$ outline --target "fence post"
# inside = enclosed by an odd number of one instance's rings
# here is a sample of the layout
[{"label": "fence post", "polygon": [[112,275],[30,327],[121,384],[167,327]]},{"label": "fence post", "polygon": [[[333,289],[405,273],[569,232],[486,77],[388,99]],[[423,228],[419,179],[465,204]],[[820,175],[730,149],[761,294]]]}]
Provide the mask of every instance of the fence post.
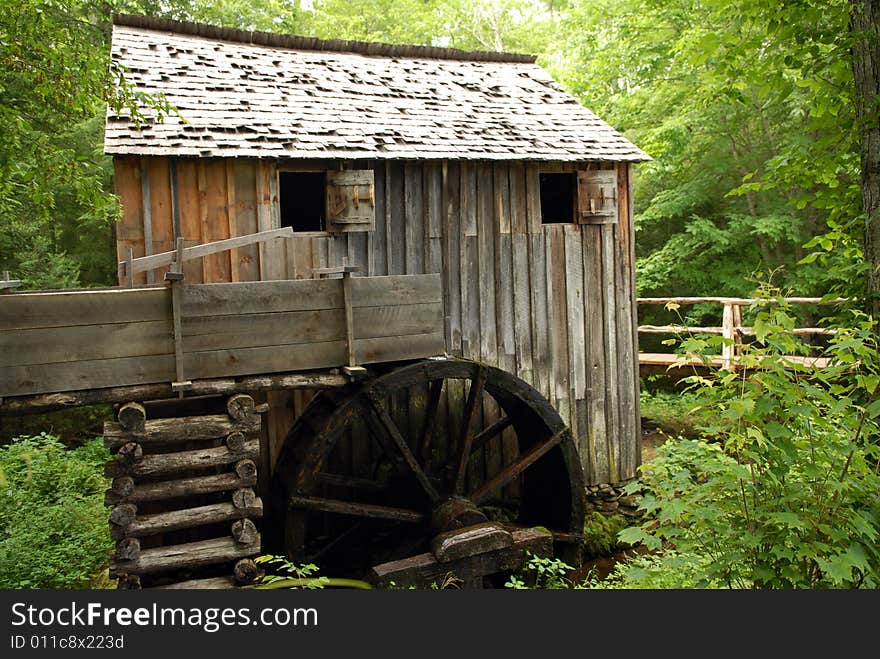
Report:
[{"label": "fence post", "polygon": [[733,326],[732,330],[734,335],[734,356],[738,358],[742,355],[742,340],[743,336],[742,327],[742,319],[741,304],[732,304]]},{"label": "fence post", "polygon": [[734,305],[729,302],[724,303],[722,322],[722,336],[724,340],[722,347],[722,363],[721,368],[725,370],[733,370],[733,363],[736,350],[735,341],[734,318]]}]

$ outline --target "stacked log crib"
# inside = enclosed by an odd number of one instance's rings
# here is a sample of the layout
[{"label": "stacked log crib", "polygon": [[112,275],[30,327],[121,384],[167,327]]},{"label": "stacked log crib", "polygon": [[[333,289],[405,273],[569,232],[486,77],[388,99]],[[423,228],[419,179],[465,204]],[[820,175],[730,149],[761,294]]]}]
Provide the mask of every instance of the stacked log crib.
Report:
[{"label": "stacked log crib", "polygon": [[215,588],[243,586],[255,580],[258,571],[251,558],[261,553],[261,538],[256,523],[263,515],[263,502],[255,493],[260,453],[261,415],[267,406],[257,406],[252,397],[238,393],[226,400],[225,413],[168,418],[148,418],[146,406],[132,401],[119,407],[117,421],[104,423],[104,439],[115,456],[105,467],[105,475],[113,480],[104,500],[112,507],[109,519],[116,550],[110,565],[110,577],[117,579],[118,588]]}]

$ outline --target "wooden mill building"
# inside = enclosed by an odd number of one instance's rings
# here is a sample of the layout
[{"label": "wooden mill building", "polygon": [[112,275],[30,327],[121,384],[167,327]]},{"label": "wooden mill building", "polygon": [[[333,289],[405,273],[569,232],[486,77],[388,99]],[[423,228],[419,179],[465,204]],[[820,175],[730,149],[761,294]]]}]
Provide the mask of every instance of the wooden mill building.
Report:
[{"label": "wooden mill building", "polygon": [[[530,56],[310,39],[122,15],[115,21],[111,55],[137,91],[164,95],[176,111],[159,122],[148,108],[143,123],[112,113],[107,116],[105,150],[114,157],[115,183],[125,213],[117,228],[118,260],[173,250],[177,237],[192,245],[289,226],[293,235],[186,263],[186,282],[228,282],[313,278],[319,270],[344,265],[358,267],[356,275],[441,274],[445,352],[496,366],[529,382],[552,403],[573,431],[587,483],[615,483],[634,477],[640,461],[638,391],[633,267],[632,164],[648,157],[567,93]],[[269,428],[275,452],[307,398],[303,393],[271,392]],[[162,280],[158,271],[140,276],[139,284]],[[444,404],[453,409],[453,391],[444,393]],[[400,339],[423,345],[416,334]]]}]

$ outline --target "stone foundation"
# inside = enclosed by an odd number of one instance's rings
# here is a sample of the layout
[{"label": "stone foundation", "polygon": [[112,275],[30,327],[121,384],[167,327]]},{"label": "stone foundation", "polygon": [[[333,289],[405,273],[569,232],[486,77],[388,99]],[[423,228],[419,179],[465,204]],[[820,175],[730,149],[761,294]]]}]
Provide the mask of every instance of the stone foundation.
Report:
[{"label": "stone foundation", "polygon": [[632,482],[637,479],[632,479],[613,484],[603,484],[586,486],[586,510],[588,514],[594,511],[609,514],[620,514],[630,518],[642,517],[643,511],[638,510],[641,500],[641,494],[626,494],[624,490]]}]

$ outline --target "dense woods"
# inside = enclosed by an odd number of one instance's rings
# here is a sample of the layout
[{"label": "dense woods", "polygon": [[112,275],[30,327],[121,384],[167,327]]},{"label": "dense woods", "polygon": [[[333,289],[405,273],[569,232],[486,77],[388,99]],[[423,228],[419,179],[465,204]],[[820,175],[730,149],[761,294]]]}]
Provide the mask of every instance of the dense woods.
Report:
[{"label": "dense woods", "polygon": [[441,45],[462,48],[529,52],[586,105],[650,153],[655,160],[637,169],[636,210],[640,295],[687,294],[746,295],[754,288],[754,277],[774,271],[776,284],[804,295],[864,291],[863,240],[874,254],[876,223],[862,212],[860,139],[871,148],[872,79],[872,3],[852,3],[847,0],[783,2],[680,0],[603,0],[599,2],[516,0],[438,2],[431,0],[370,0],[314,2],[177,0],[173,2],[62,0],[28,0],[25,4],[5,2],[0,10],[4,139],[0,149],[0,269],[9,270],[31,287],[103,284],[112,278],[111,231],[117,213],[107,159],[101,155],[101,122],[106,104],[131,103],[135,97],[108,92],[124,72],[109,69],[108,47],[111,12],[118,11],[331,38]]},{"label": "dense woods", "polygon": [[[0,266],[31,289],[115,284],[113,224],[120,216],[109,159],[101,152],[105,109],[145,103],[161,115],[176,112],[160,97],[143,97],[125,83],[125,71],[110,66],[109,38],[114,11],[317,37],[531,53],[566,89],[654,158],[635,167],[636,285],[640,296],[779,296],[841,296],[855,301],[827,349],[833,367],[823,375],[774,367],[748,383],[728,373],[703,384],[697,398],[705,406],[696,431],[702,439],[669,444],[643,476],[648,523],[624,532],[621,539],[667,553],[638,559],[632,571],[621,570],[610,583],[630,587],[877,587],[880,580],[877,450],[880,380],[874,319],[880,312],[880,125],[880,4],[875,0],[535,0],[0,0]],[[804,349],[789,333],[794,312],[782,306],[751,311],[758,336],[743,358],[772,360]],[[34,484],[22,470],[32,454],[41,456],[34,473],[55,468],[61,445],[45,437],[4,449],[0,481]],[[89,494],[74,521],[86,520],[101,506],[93,496],[101,488],[80,473],[98,449],[86,445],[58,493],[78,500],[80,484]],[[0,506],[5,529],[21,523],[14,511],[33,506],[49,517],[59,515],[55,498],[23,488]],[[68,581],[52,582],[46,564],[2,575],[10,586],[82,585],[95,565],[87,564]],[[28,542],[49,543],[18,531],[0,547],[0,563],[26,553]],[[109,540],[89,526],[77,551],[99,556]],[[707,308],[696,304],[681,321],[706,325]],[[718,346],[691,336],[682,347],[698,354]]]}]

